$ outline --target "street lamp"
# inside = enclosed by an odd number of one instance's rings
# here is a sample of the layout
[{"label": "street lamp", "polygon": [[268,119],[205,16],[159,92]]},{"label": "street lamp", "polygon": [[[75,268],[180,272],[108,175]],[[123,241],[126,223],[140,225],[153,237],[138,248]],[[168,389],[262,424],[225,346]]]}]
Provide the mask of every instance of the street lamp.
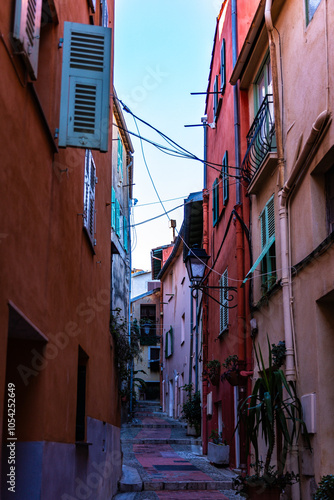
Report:
[{"label": "street lamp", "polygon": [[185,260],[185,263],[189,277],[191,283],[193,288],[198,288],[203,279],[205,271],[209,257],[206,252],[204,248],[192,247],[189,251],[187,256]]}]

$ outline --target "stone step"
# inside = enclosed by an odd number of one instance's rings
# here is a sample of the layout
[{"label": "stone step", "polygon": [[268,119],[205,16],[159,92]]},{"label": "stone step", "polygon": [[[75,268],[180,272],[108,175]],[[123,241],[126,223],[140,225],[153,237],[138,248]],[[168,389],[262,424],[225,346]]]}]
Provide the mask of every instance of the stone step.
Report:
[{"label": "stone step", "polygon": [[121,493],[132,492],[137,492],[142,491],[143,487],[143,483],[138,472],[135,468],[126,465],[122,465],[122,476],[119,482],[119,490]]},{"label": "stone step", "polygon": [[178,423],[168,424],[170,423],[162,424],[153,424],[144,423],[140,424],[123,424],[122,427],[125,428],[147,428],[145,429],[152,428],[156,428],[154,429],[161,428],[186,428],[187,424],[182,423]]},{"label": "stone step", "polygon": [[220,481],[211,480],[207,481],[144,481],[143,486],[144,491],[156,491],[167,490],[171,491],[188,490],[228,490],[232,489],[232,481]]},{"label": "stone step", "polygon": [[190,439],[184,438],[179,439],[175,438],[157,439],[151,438],[147,438],[143,439],[135,438],[125,439],[121,438],[121,443],[123,444],[127,444],[131,443],[136,444],[145,444],[149,445],[158,444],[166,444],[189,445],[201,445],[201,439],[199,438],[188,438]]}]

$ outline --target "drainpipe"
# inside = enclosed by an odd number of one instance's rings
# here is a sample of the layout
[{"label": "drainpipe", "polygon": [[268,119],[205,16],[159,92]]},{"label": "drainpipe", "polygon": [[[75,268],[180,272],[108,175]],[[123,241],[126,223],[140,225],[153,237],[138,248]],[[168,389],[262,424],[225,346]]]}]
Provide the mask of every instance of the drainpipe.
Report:
[{"label": "drainpipe", "polygon": [[[240,130],[239,107],[239,84],[237,81],[237,84],[233,86],[234,110],[234,124],[235,146],[235,164],[238,175],[240,172]],[[231,4],[232,18],[232,57],[233,67],[235,67],[237,60],[238,55],[237,24],[237,0],[232,0]],[[236,203],[237,205],[241,203],[241,185],[239,177],[236,182]]]},{"label": "drainpipe", "polygon": [[[207,403],[208,385],[207,378],[202,375],[202,450],[203,454],[207,454],[208,441],[207,422]],[[204,293],[202,300],[203,307],[202,328],[202,349],[203,355],[202,366],[205,367],[208,359],[208,314],[207,297]],[[206,188],[203,192],[203,248],[208,253],[209,240],[208,235],[208,204],[209,196]]]},{"label": "drainpipe", "polygon": [[189,384],[192,384],[192,372],[193,360],[192,355],[193,357],[193,300],[194,300],[192,295],[190,292],[190,345],[189,364]]},{"label": "drainpipe", "polygon": [[265,11],[265,22],[268,34],[269,41],[270,57],[272,73],[273,91],[274,111],[276,140],[278,161],[279,181],[278,179],[279,188],[283,188],[284,178],[284,153],[282,131],[280,104],[278,81],[278,68],[276,52],[276,47],[273,32],[274,29],[271,14],[272,0],[266,0]]}]

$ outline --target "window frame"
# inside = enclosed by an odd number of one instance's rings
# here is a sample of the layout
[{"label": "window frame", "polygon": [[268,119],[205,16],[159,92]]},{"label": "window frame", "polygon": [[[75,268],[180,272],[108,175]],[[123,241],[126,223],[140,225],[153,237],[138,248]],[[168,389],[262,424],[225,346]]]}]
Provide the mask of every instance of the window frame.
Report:
[{"label": "window frame", "polygon": [[212,188],[212,203],[213,223],[213,227],[215,227],[218,221],[219,215],[219,183],[217,178],[213,181]]},{"label": "window frame", "polygon": [[83,222],[84,227],[92,245],[96,247],[96,239],[94,238],[96,231],[96,213],[95,204],[96,186],[98,179],[96,175],[96,167],[94,159],[91,150],[87,149],[85,153],[85,163],[84,186],[84,199]]}]

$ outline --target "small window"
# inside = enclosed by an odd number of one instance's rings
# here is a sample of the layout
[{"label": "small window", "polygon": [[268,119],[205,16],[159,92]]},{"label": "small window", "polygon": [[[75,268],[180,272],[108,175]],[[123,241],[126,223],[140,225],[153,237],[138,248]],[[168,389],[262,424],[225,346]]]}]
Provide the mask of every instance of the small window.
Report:
[{"label": "small window", "polygon": [[228,165],[228,153],[226,150],[222,163],[222,170],[223,190],[223,205],[226,206],[228,200],[229,194],[229,186]]},{"label": "small window", "polygon": [[320,3],[321,0],[306,0],[306,24],[308,25],[312,19],[315,12]]},{"label": "small window", "polygon": [[160,359],[160,348],[158,347],[149,347],[149,353],[148,366],[151,371],[155,372],[159,371]]},{"label": "small window", "polygon": [[165,358],[168,358],[172,356],[173,352],[173,346],[174,342],[173,329],[171,326],[170,329],[166,332],[165,341]]},{"label": "small window", "polygon": [[213,221],[213,226],[217,225],[219,213],[219,192],[218,185],[219,187],[218,181],[216,178],[215,180],[212,187],[212,201]]},{"label": "small window", "polygon": [[122,141],[120,136],[118,134],[118,147],[117,166],[117,171],[120,175],[121,176],[121,180],[123,180],[123,146]]},{"label": "small window", "polygon": [[221,94],[224,94],[225,89],[226,85],[226,54],[225,43],[225,39],[224,37],[222,41],[221,52],[221,72],[220,70],[221,76],[221,88],[220,90]]},{"label": "small window", "polygon": [[96,245],[96,240],[94,239],[95,231],[95,188],[97,181],[96,173],[96,169],[91,150],[86,150],[85,161],[85,168],[84,191],[84,226],[93,245]]},{"label": "small window", "polygon": [[219,282],[220,290],[220,335],[228,329],[229,312],[228,307],[228,290],[224,287],[228,287],[228,270],[226,269],[222,275]]},{"label": "small window", "polygon": [[185,313],[183,313],[181,319],[181,337],[180,341],[181,345],[185,342]]},{"label": "small window", "polygon": [[334,165],[325,175],[326,202],[328,227],[328,232],[331,233],[334,231]]},{"label": "small window", "polygon": [[115,231],[116,229],[116,196],[114,187],[112,187],[111,192],[111,226]]},{"label": "small window", "polygon": [[78,360],[77,385],[77,397],[76,420],[76,426],[75,441],[85,441],[86,437],[86,380],[87,368],[88,356],[84,351],[79,345]]}]

